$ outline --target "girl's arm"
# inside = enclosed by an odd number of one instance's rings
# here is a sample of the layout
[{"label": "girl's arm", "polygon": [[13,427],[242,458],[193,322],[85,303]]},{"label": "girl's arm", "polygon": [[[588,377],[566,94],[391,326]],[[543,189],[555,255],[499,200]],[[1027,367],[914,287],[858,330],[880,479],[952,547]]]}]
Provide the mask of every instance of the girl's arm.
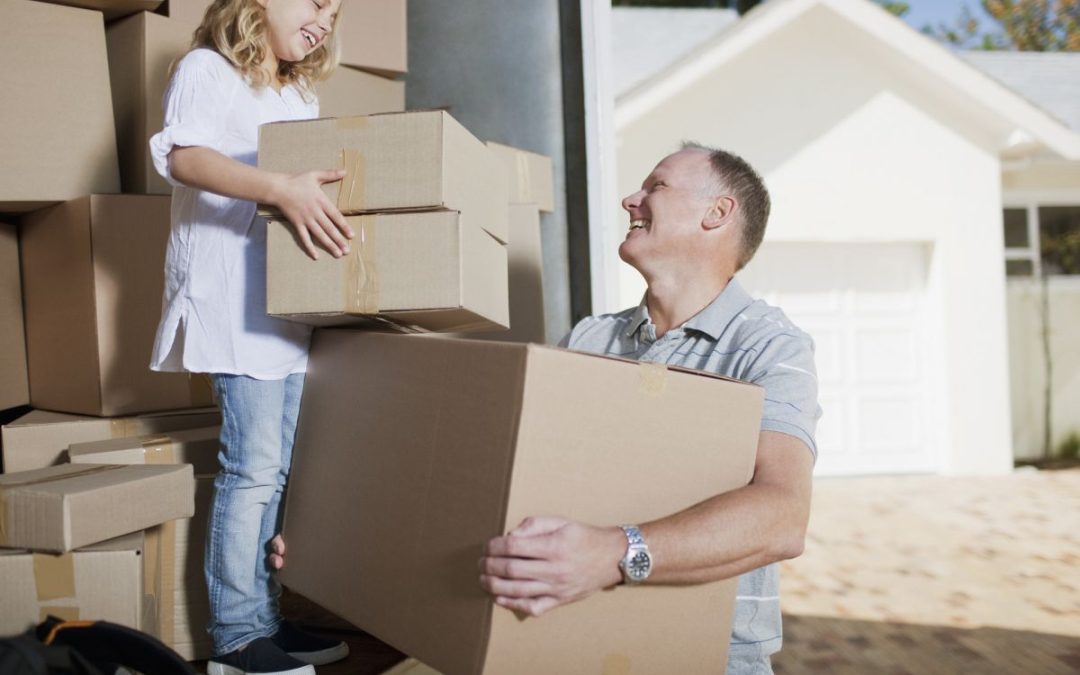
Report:
[{"label": "girl's arm", "polygon": [[168,154],[169,172],[178,181],[190,187],[215,193],[228,197],[276,206],[294,227],[308,255],[314,259],[319,258],[313,239],[336,258],[349,252],[348,240],[354,237],[354,232],[336,206],[326,196],[320,187],[324,183],[341,180],[345,174],[344,170],[312,171],[292,175],[262,170],[226,156],[208,147],[196,146],[175,146]]}]

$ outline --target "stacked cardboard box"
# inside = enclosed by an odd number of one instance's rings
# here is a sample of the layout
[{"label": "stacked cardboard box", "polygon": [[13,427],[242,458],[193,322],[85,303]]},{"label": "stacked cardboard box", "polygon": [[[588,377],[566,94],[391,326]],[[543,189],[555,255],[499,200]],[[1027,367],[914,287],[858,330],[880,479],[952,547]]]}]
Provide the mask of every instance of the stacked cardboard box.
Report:
[{"label": "stacked cardboard box", "polygon": [[341,167],[347,172],[342,181],[323,185],[325,193],[347,217],[356,234],[349,253],[338,260],[326,255],[315,261],[306,256],[288,224],[275,219],[268,230],[268,313],[318,325],[337,325],[375,316],[406,328],[432,331],[487,330],[509,326],[506,243],[509,237],[505,179],[492,152],[443,110],[266,124],[260,129],[259,166],[268,170],[294,172]]},{"label": "stacked cardboard box", "polygon": [[151,564],[148,555],[144,578],[147,595],[157,599],[147,609],[144,625],[158,625],[156,634],[187,659],[203,658],[213,648],[205,629],[209,619],[208,599],[202,563],[207,522],[217,464],[219,426],[91,442],[70,444],[68,455],[72,463],[142,464],[189,464],[193,466],[195,481],[194,517],[166,524],[148,531],[146,549],[157,551],[160,564]]},{"label": "stacked cardboard box", "polygon": [[144,544],[141,530],[158,527],[176,518],[190,517],[194,509],[194,484],[191,465],[151,466],[127,466],[112,464],[64,465],[0,475],[0,568],[0,595],[5,599],[0,614],[0,636],[24,631],[50,614],[69,619],[103,619],[146,630],[157,630],[145,608],[154,604],[143,587],[144,572],[155,558]]}]

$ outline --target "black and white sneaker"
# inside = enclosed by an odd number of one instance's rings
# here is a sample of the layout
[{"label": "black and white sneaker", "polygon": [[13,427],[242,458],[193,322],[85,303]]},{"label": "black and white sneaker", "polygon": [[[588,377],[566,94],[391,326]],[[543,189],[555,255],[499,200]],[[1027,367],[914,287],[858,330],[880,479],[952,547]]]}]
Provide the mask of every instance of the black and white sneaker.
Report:
[{"label": "black and white sneaker", "polygon": [[349,646],[344,642],[339,640],[325,638],[304,632],[288,621],[282,621],[278,630],[271,638],[275,645],[284,651],[290,656],[303,662],[314,665],[322,665],[337,662],[347,657],[349,653]]},{"label": "black and white sneaker", "polygon": [[310,665],[287,654],[269,638],[258,638],[247,644],[244,648],[211,658],[207,665],[207,675],[316,675],[315,669]]}]

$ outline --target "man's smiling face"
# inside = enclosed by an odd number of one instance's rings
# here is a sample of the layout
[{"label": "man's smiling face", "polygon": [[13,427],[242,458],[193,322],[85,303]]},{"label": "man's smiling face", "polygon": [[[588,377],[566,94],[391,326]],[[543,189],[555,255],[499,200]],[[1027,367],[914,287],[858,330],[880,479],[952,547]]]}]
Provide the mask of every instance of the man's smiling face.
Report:
[{"label": "man's smiling face", "polygon": [[657,266],[688,261],[694,258],[695,249],[701,246],[702,222],[714,201],[715,181],[707,151],[691,148],[672,154],[660,162],[644,181],[640,190],[626,197],[622,203],[629,216],[629,230],[619,249],[620,258],[640,271],[657,270]]}]

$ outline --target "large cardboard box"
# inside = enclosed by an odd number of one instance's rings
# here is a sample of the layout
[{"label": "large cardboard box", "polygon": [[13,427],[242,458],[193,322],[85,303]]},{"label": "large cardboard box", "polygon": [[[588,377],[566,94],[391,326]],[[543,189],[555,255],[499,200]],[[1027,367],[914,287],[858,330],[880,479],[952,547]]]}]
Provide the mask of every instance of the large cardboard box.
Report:
[{"label": "large cardboard box", "polygon": [[407,70],[407,0],[365,0],[361,2],[344,3],[335,31],[340,36],[341,50],[341,64],[363,69],[388,77],[404,74]]},{"label": "large cardboard box", "polygon": [[[333,330],[316,331],[300,417],[285,522],[290,558],[282,582],[400,650],[449,675],[472,673],[601,673],[617,662],[620,672],[713,674],[724,671],[737,580],[689,586],[620,586],[533,620],[494,606],[478,584],[477,561],[487,540],[511,529],[527,516],[556,514],[599,525],[642,522],[682,510],[716,494],[746,485],[752,475],[764,392],[760,387],[696,373],[539,346]],[[339,514],[328,528],[327,514]]]},{"label": "large cardboard box", "polygon": [[30,471],[0,475],[0,546],[45,551],[62,552],[97,543],[193,514],[194,486],[192,467],[188,465],[133,466],[88,464],[82,465],[67,464]]},{"label": "large cardboard box", "polygon": [[192,464],[195,477],[195,508],[193,517],[174,521],[146,530],[143,579],[147,601],[144,607],[143,629],[155,635],[189,660],[206,658],[212,653],[212,643],[205,631],[209,621],[208,597],[203,570],[206,528],[218,460],[220,427],[214,426],[166,433],[72,444],[67,452],[72,464]]},{"label": "large cardboard box", "polygon": [[4,63],[0,87],[6,94],[0,109],[0,212],[26,211],[93,192],[118,192],[120,187],[103,22],[99,12],[23,0],[0,1],[0,62]]},{"label": "large cardboard box", "polygon": [[[323,188],[330,199],[347,215],[376,212],[437,209],[460,211],[474,224],[481,226],[502,242],[507,242],[506,178],[492,151],[444,111],[420,111],[304,121],[270,123],[260,126],[258,161],[259,168],[290,173],[343,167],[348,173],[342,181],[324,184]],[[263,207],[262,212],[272,214],[274,210]]]},{"label": "large cardboard box", "polygon": [[165,196],[95,195],[75,200],[28,215],[22,223],[21,251],[31,406],[36,408],[83,414],[110,416],[212,405],[209,381],[202,375],[152,372],[149,367],[163,296],[165,251],[170,227],[170,198]]},{"label": "large cardboard box", "polygon": [[156,10],[163,4],[163,0],[43,0],[50,3],[94,10],[102,12],[105,21],[111,21],[141,11],[151,12]]},{"label": "large cardboard box", "polygon": [[21,283],[18,247],[18,234],[15,225],[0,223],[0,410],[28,404],[29,399]]},{"label": "large cardboard box", "polygon": [[141,551],[138,537],[125,537],[92,547],[58,555],[16,550],[0,550],[0,629],[0,637],[22,633],[52,615],[68,620],[105,620],[141,630],[142,580]]},{"label": "large cardboard box", "polygon": [[551,159],[547,156],[488,141],[488,146],[502,164],[509,178],[508,184],[509,204],[534,204],[543,212],[554,212],[554,175]]},{"label": "large cardboard box", "polygon": [[171,65],[185,54],[190,45],[191,30],[163,16],[143,12],[109,25],[106,30],[112,96],[122,188],[126,193],[171,195],[172,186],[155,171],[149,150],[149,138],[162,129],[164,121],[163,98],[169,79]]},{"label": "large cardboard box", "polygon": [[405,111],[405,82],[392,80],[361,71],[339,67],[333,73],[328,80],[319,83],[316,87],[322,117],[341,117]]},{"label": "large cardboard box", "polygon": [[347,217],[356,234],[349,254],[337,259],[325,254],[313,261],[301,247],[290,224],[270,221],[267,239],[267,312],[272,315],[318,325],[337,325],[354,322],[355,318],[376,315],[400,325],[434,331],[499,329],[509,325],[506,247],[457,212],[440,211],[399,214],[382,214]]},{"label": "large cardboard box", "polygon": [[220,414],[216,409],[205,408],[196,410],[174,411],[136,416],[108,418],[81,416],[35,410],[2,427],[3,462],[6,471],[24,471],[47,467],[61,462],[70,445],[84,442],[165,433],[220,424]]}]

